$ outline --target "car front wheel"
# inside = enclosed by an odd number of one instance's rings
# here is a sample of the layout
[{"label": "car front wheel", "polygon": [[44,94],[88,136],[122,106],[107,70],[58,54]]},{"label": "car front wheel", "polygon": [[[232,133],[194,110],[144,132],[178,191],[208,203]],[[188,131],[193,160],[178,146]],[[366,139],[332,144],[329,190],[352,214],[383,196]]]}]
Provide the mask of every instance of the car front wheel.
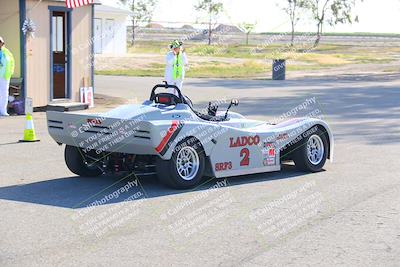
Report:
[{"label": "car front wheel", "polygon": [[304,138],[303,142],[300,145],[293,153],[294,156],[293,159],[297,168],[302,171],[317,172],[321,170],[325,164],[327,158],[328,148],[328,142],[324,132],[318,128],[316,132]]},{"label": "car front wheel", "polygon": [[156,164],[157,174],[161,182],[170,187],[180,189],[186,189],[191,188],[199,184],[203,177],[205,166],[205,158],[204,151],[199,141],[193,138],[189,138],[177,144],[171,159],[166,161],[159,158]]}]

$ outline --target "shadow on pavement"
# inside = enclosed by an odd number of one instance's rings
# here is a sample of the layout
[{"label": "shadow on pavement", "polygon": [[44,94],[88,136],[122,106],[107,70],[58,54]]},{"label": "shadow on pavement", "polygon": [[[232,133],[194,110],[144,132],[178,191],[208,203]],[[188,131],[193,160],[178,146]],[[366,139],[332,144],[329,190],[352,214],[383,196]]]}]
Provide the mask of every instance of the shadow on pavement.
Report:
[{"label": "shadow on pavement", "polygon": [[[376,145],[397,143],[400,142],[400,79],[399,81],[399,87],[391,86],[353,86],[337,88],[311,89],[306,90],[302,89],[295,90],[294,94],[279,97],[275,96],[271,97],[259,96],[241,98],[239,107],[231,109],[249,118],[254,117],[263,117],[267,116],[274,119],[268,122],[280,122],[295,117],[299,117],[306,116],[318,108],[322,117],[331,127],[336,140],[340,140],[354,138],[358,140],[363,140],[369,144]],[[310,104],[304,109],[299,109],[295,115],[285,116],[285,114],[291,111],[308,100],[315,97],[315,104]],[[196,108],[203,108],[207,106],[209,102],[195,103]],[[225,110],[227,105],[221,105],[220,110]],[[267,94],[268,88],[265,89]]]},{"label": "shadow on pavement", "polygon": [[[104,205],[120,203],[139,192],[143,193],[141,198],[131,199],[127,201],[134,201],[138,199],[163,197],[164,196],[207,190],[223,180],[221,179],[211,179],[206,182],[197,188],[190,190],[175,190],[167,188],[160,184],[155,176],[139,178],[138,186],[134,186],[135,177],[132,175],[124,178],[112,176],[105,176],[94,178],[76,177],[68,177],[50,180],[27,184],[4,187],[0,188],[0,199],[44,205],[73,209],[78,209],[86,207],[90,204],[98,201],[99,205]],[[280,172],[257,174],[230,178],[227,179],[227,187],[245,184],[266,182],[281,179],[287,179],[301,177],[306,174],[299,172],[291,165],[283,165],[283,170]],[[132,187],[116,196],[112,196],[112,194],[131,183]],[[100,204],[101,200],[108,197],[108,200],[104,203]]]}]

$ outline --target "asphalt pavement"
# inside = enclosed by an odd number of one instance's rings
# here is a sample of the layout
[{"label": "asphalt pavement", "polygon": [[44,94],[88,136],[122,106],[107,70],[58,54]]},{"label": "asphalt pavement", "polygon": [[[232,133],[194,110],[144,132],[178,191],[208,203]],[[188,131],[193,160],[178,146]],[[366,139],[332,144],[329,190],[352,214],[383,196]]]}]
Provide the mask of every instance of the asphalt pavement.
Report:
[{"label": "asphalt pavement", "polygon": [[[165,188],[153,177],[116,177],[80,178],[71,173],[64,164],[63,149],[47,135],[45,113],[35,113],[34,118],[37,134],[41,142],[28,144],[16,142],[23,136],[24,117],[0,118],[0,266],[233,266],[397,266],[400,261],[400,167],[400,74],[375,75],[371,74],[305,78],[286,81],[207,79],[186,79],[183,92],[189,96],[199,109],[213,100],[219,101],[220,109],[224,109],[231,98],[239,98],[241,103],[234,110],[250,118],[272,121],[284,120],[294,116],[303,116],[315,111],[331,125],[335,138],[334,162],[325,164],[324,171],[312,174],[299,173],[292,165],[285,165],[281,172],[243,176],[219,180],[211,179],[193,190],[179,191]],[[149,97],[151,87],[162,78],[145,78],[97,76],[95,92],[127,99],[131,102],[140,102]]]}]

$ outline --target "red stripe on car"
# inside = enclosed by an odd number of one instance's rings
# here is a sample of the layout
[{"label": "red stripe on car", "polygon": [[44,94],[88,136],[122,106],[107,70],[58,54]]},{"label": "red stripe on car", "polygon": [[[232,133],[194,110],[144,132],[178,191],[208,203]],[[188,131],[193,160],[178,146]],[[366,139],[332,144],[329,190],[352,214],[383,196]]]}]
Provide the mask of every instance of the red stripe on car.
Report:
[{"label": "red stripe on car", "polygon": [[175,131],[177,130],[179,122],[177,121],[173,121],[170,128],[165,136],[162,140],[160,144],[156,147],[156,150],[159,154],[162,151]]}]

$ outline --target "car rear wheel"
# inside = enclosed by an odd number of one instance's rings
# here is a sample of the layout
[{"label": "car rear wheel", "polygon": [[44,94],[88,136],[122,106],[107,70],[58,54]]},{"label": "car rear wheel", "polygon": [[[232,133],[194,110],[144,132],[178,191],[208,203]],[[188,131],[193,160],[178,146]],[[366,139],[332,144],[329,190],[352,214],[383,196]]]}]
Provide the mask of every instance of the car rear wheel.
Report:
[{"label": "car rear wheel", "polygon": [[102,172],[97,166],[87,159],[84,153],[77,147],[69,146],[67,145],[65,149],[65,161],[67,166],[70,171],[77,175],[85,177],[94,177],[99,176],[103,173]]},{"label": "car rear wheel", "polygon": [[205,157],[203,149],[199,141],[193,138],[188,138],[177,145],[170,160],[166,161],[159,158],[156,164],[157,174],[161,182],[170,187],[180,189],[186,189],[191,188],[199,184],[203,177],[205,166]]},{"label": "car rear wheel", "polygon": [[313,172],[317,172],[321,170],[325,164],[327,158],[328,148],[328,142],[324,132],[321,131],[321,129],[317,129],[314,133],[308,136],[304,137],[303,141],[295,151],[293,151],[293,159],[295,163],[297,169],[304,171]]}]

